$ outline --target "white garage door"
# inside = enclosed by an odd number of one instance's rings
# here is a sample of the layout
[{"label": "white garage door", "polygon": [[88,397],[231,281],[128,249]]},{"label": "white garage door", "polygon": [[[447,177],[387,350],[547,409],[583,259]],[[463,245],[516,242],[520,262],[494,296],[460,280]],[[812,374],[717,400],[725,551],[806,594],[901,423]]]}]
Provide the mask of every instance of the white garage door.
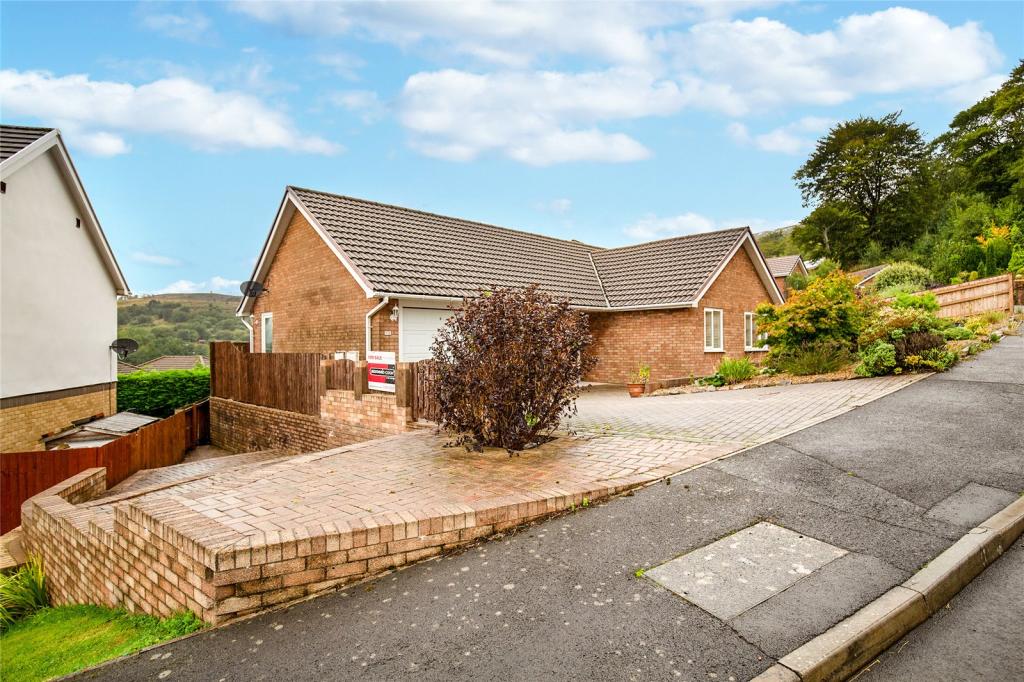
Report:
[{"label": "white garage door", "polygon": [[402,328],[400,362],[414,362],[431,357],[430,347],[434,340],[437,331],[451,314],[450,310],[403,307],[400,312]]}]

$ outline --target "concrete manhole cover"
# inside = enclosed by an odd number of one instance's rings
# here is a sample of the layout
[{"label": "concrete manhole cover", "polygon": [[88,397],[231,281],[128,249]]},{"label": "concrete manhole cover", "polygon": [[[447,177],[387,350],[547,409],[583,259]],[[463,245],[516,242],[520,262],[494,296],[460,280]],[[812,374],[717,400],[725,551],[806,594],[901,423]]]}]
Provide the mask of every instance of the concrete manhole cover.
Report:
[{"label": "concrete manhole cover", "polygon": [[847,551],[767,522],[762,522],[665,563],[646,572],[646,576],[722,620],[730,619],[777,594],[823,566],[845,555]]}]

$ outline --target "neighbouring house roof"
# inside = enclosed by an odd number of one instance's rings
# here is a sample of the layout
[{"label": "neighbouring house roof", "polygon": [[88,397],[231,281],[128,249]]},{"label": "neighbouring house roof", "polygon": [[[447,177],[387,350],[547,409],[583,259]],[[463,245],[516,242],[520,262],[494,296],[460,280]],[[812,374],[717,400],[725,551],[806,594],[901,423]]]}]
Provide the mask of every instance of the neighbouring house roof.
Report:
[{"label": "neighbouring house roof", "polygon": [[208,361],[203,355],[165,355],[140,364],[140,368],[147,371],[188,370],[192,369],[198,366],[204,367],[208,366]]},{"label": "neighbouring house roof", "polygon": [[849,276],[855,280],[855,286],[863,286],[883,270],[887,268],[889,264],[884,264],[856,271],[849,273]]},{"label": "neighbouring house roof", "polygon": [[48,133],[55,129],[52,128],[0,125],[0,161],[6,160]]},{"label": "neighbouring house roof", "polygon": [[128,285],[112,251],[58,129],[0,124],[0,176],[6,181],[19,169],[45,153],[51,152],[66,182],[72,196],[82,212],[82,222],[91,236],[99,254],[114,284],[115,292],[119,295],[126,295],[130,293]]},{"label": "neighbouring house roof", "polygon": [[[748,227],[737,228],[610,249],[361,199],[289,186],[251,279],[263,282],[285,229],[296,211],[300,211],[370,297],[381,296],[434,297],[452,300],[475,295],[483,286],[522,287],[533,283],[554,296],[567,298],[579,308],[607,309],[694,305],[739,247],[744,247],[762,273],[765,286],[779,302],[781,297]],[[237,313],[250,314],[255,300],[244,296]]]},{"label": "neighbouring house roof", "polygon": [[118,359],[117,364],[117,374],[126,374],[135,372],[140,370],[140,367],[124,361]]},{"label": "neighbouring house roof", "polygon": [[789,255],[771,258],[767,258],[766,261],[773,277],[787,277],[792,274],[797,270],[800,270],[802,274],[807,274],[807,269],[800,255]]},{"label": "neighbouring house roof", "polygon": [[115,440],[153,422],[159,421],[159,418],[128,412],[120,412],[110,416],[95,420],[55,435],[45,440],[47,450],[59,449],[93,447]]}]

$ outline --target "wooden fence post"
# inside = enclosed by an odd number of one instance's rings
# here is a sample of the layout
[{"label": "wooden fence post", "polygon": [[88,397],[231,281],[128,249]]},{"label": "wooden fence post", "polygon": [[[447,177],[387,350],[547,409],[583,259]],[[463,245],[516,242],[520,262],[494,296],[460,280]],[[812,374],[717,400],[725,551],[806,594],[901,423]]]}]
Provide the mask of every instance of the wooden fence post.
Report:
[{"label": "wooden fence post", "polygon": [[412,384],[412,370],[409,363],[398,363],[396,370],[396,380],[395,384],[396,392],[396,407],[401,408],[412,407],[412,402],[411,398],[412,394],[411,390]]},{"label": "wooden fence post", "polygon": [[353,384],[354,396],[356,400],[361,400],[363,395],[369,392],[367,376],[367,363],[364,361],[358,361],[355,368],[356,374]]}]

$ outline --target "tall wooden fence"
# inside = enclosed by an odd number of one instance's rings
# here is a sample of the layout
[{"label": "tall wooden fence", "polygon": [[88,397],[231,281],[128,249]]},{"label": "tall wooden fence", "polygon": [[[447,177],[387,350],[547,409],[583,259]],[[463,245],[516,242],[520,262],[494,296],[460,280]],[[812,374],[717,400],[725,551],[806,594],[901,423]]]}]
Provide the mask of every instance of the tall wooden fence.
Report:
[{"label": "tall wooden fence", "polygon": [[96,447],[59,449],[46,451],[8,452],[0,453],[0,534],[20,525],[20,508],[24,501],[54,485],[89,468],[104,466],[107,470],[107,486],[113,486],[140,470],[178,464],[188,450],[209,439],[209,404],[205,401],[183,410],[165,419],[143,427],[135,432]]},{"label": "tall wooden fence", "polygon": [[1014,290],[1014,278],[1012,273],[928,290],[937,297],[940,308],[937,314],[941,317],[963,318],[991,311],[1013,312]]},{"label": "tall wooden fence", "polygon": [[310,415],[319,415],[320,381],[320,355],[312,353],[252,353],[232,342],[212,342],[210,346],[211,384],[211,396]]}]

